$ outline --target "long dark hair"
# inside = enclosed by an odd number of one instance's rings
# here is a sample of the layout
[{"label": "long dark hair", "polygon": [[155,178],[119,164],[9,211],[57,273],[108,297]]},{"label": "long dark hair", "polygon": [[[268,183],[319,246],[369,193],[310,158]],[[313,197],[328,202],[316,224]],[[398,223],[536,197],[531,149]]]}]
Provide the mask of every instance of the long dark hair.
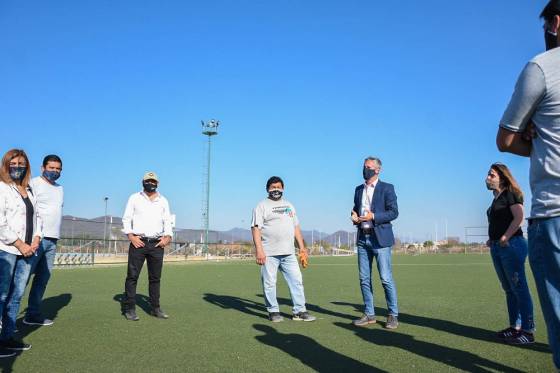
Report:
[{"label": "long dark hair", "polygon": [[506,165],[501,163],[495,163],[490,166],[500,177],[500,187],[511,192],[518,197],[522,199],[523,197],[523,193],[519,185]]}]

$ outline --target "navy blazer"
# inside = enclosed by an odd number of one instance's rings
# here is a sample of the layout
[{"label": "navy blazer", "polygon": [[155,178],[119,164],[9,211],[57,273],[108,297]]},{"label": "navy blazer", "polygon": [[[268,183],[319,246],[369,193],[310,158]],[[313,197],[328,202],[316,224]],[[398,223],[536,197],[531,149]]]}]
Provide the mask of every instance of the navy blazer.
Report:
[{"label": "navy blazer", "polygon": [[[395,220],[398,216],[398,212],[397,197],[393,185],[379,180],[375,188],[372,203],[372,211],[374,215],[373,228],[378,242],[381,247],[390,247],[394,245],[395,241],[391,221]],[[362,199],[364,188],[364,183],[355,188],[354,205],[353,209],[359,216],[362,203]]]}]

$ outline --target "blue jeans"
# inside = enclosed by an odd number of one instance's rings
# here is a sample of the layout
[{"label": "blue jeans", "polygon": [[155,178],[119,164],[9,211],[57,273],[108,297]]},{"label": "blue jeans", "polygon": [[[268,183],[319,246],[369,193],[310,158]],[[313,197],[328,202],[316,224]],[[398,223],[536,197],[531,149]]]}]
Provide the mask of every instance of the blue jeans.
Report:
[{"label": "blue jeans", "polygon": [[302,276],[297,259],[295,254],[287,255],[267,256],[265,264],[261,266],[261,275],[265,302],[268,312],[279,312],[279,306],[277,301],[276,292],[277,272],[279,268],[288,284],[293,304],[293,313],[295,314],[306,311],[304,290]]},{"label": "blue jeans", "polygon": [[0,250],[0,311],[2,326],[6,324],[4,317],[4,312],[7,307],[8,298],[10,291],[12,285],[14,272],[16,267],[17,255],[11,254],[7,252]]},{"label": "blue jeans", "polygon": [[533,273],[543,313],[547,328],[549,344],[553,354],[553,359],[557,368],[560,369],[560,217],[552,217],[554,218],[535,219],[531,220],[528,230],[529,242],[529,260]]},{"label": "blue jeans", "polygon": [[375,257],[382,285],[384,289],[388,312],[389,315],[398,316],[397,292],[395,283],[392,274],[392,266],[391,247],[380,247],[375,235],[365,235],[360,233],[357,244],[358,252],[359,277],[361,290],[365,308],[364,313],[369,316],[375,316],[374,301],[374,294],[371,275],[372,271],[372,262]]},{"label": "blue jeans", "polygon": [[[11,282],[9,292],[3,303],[2,324],[2,329],[0,333],[0,341],[5,341],[11,338],[15,331],[16,320],[19,312],[20,305],[31,271],[34,262],[36,257],[35,255],[26,258],[22,256],[16,256],[12,254],[7,254],[16,257],[14,267],[12,271],[13,275],[11,278]],[[2,281],[7,280],[10,271],[8,268],[13,260],[11,257],[9,260],[10,264],[6,265],[6,269],[5,276],[2,274]]]},{"label": "blue jeans", "polygon": [[496,272],[506,296],[506,300],[510,326],[513,327],[521,327],[524,331],[533,332],[535,327],[534,322],[533,305],[526,278],[525,271],[525,263],[528,251],[526,239],[521,236],[515,236],[510,239],[507,247],[501,247],[498,241],[492,241],[491,250],[491,255]]},{"label": "blue jeans", "polygon": [[43,238],[34,258],[34,263],[32,263],[31,273],[35,273],[33,279],[29,295],[28,306],[26,313],[26,318],[40,318],[41,316],[40,306],[49,280],[51,276],[54,265],[56,253],[56,246],[57,240],[53,239]]}]

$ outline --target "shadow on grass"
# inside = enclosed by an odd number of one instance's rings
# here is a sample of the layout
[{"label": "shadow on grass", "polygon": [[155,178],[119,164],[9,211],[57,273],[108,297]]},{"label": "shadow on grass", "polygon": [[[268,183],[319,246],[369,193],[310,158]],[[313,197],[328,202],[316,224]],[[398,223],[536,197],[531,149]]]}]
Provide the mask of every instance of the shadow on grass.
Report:
[{"label": "shadow on grass", "polygon": [[350,324],[335,322],[334,325],[353,332],[359,337],[368,342],[384,347],[395,347],[428,359],[442,363],[454,368],[470,372],[490,372],[494,371],[507,372],[524,372],[493,361],[492,361],[469,352],[440,345],[415,339],[413,336],[399,332],[376,328],[372,328],[356,327]]},{"label": "shadow on grass", "polygon": [[[382,346],[389,346],[399,348],[415,354],[447,365],[451,367],[473,372],[488,372],[494,370],[508,372],[520,372],[520,371],[469,352],[415,339],[414,336],[402,333],[400,331],[392,331],[376,328],[363,328],[355,327],[350,323],[334,322],[334,325],[351,331],[364,340]],[[355,369],[359,370],[377,369],[323,347],[308,337],[296,334],[282,334],[269,326],[255,324],[254,328],[267,334],[256,337],[260,342],[273,346],[286,352],[298,359],[310,367],[319,371],[340,370],[337,364],[357,364]],[[399,314],[399,320],[404,323],[432,329],[472,339],[503,344],[495,336],[495,332],[475,327],[460,324],[452,321],[436,319],[417,315]],[[207,294],[203,297],[208,302],[225,309],[233,309],[254,316],[267,318],[267,311],[263,304],[247,299],[226,295]],[[323,307],[307,303],[307,309],[313,313],[332,316],[349,321],[357,318],[357,314],[348,314],[330,310]],[[538,343],[533,345],[520,347],[542,352],[549,352],[548,345]],[[363,305],[344,302],[331,302],[335,305],[353,307],[356,313],[360,313]],[[291,299],[278,298],[279,304],[292,306]],[[376,315],[387,315],[386,310],[382,308],[376,308]],[[309,356],[307,344],[314,347],[315,351]],[[333,359],[329,361],[329,354],[334,354]],[[263,294],[257,294],[261,299]]]},{"label": "shadow on grass", "polygon": [[226,309],[233,309],[245,313],[249,315],[267,319],[268,317],[268,313],[265,306],[252,300],[226,295],[219,295],[210,293],[206,293],[203,298],[206,301],[221,308]]},{"label": "shadow on grass", "polygon": [[[56,320],[57,317],[60,310],[68,305],[71,301],[73,295],[66,293],[56,296],[47,298],[42,301],[41,308],[43,316],[52,320]],[[17,323],[18,332],[16,333],[15,337],[19,339],[26,340],[24,339],[42,326],[34,326],[23,324],[20,318]],[[13,366],[18,357],[27,352],[20,352],[15,357],[0,359],[0,367],[2,368],[2,372],[8,373],[13,371]],[[46,328],[57,327],[55,326],[43,326]]]},{"label": "shadow on grass", "polygon": [[356,372],[386,372],[351,358],[323,346],[311,338],[303,335],[292,333],[286,334],[279,332],[271,326],[256,324],[252,326],[257,330],[265,334],[254,337],[260,342],[269,346],[274,347],[290,355],[312,369],[319,372],[339,372],[343,371]]},{"label": "shadow on grass", "polygon": [[[477,327],[460,324],[453,321],[426,317],[425,316],[400,313],[398,318],[401,322],[444,332],[462,337],[488,342],[503,344],[496,336],[496,332]],[[536,343],[531,345],[519,346],[512,345],[512,347],[523,348],[546,353],[550,352],[548,345],[541,343]],[[343,302],[332,302],[332,304],[343,306],[348,306],[353,307],[356,312],[361,312],[363,305]],[[386,315],[386,310],[376,308],[376,314],[381,314]]]},{"label": "shadow on grass", "polygon": [[[145,313],[150,314],[152,309],[149,297],[145,295],[141,294],[136,294],[135,301],[136,299],[136,306],[142,309]],[[126,310],[126,306],[124,302],[126,298],[125,294],[120,293],[115,295],[113,299],[120,304],[120,310],[123,316]]]}]

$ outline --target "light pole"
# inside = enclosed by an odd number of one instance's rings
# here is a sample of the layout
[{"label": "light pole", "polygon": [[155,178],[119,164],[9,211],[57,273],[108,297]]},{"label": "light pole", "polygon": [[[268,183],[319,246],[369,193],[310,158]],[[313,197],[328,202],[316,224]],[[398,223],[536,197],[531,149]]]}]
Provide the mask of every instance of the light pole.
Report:
[{"label": "light pole", "polygon": [[218,121],[213,119],[207,122],[201,121],[202,125],[202,134],[208,137],[208,143],[207,162],[206,173],[205,194],[205,198],[203,206],[203,222],[205,234],[205,238],[203,246],[203,253],[208,255],[209,231],[209,220],[210,192],[210,182],[211,160],[211,142],[212,136],[216,136],[218,133],[218,127],[221,123]]}]

